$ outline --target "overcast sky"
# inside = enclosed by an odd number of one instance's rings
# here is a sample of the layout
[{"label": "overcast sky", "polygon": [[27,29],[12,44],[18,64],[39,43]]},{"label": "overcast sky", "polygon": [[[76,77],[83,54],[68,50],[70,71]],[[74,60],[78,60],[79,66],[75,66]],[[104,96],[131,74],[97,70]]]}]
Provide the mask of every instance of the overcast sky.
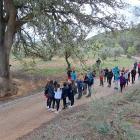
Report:
[{"label": "overcast sky", "polygon": [[[135,15],[131,12],[133,12],[133,9],[136,5],[136,7],[140,7],[140,0],[123,0],[126,2],[130,4],[131,5],[128,9],[123,11],[123,13],[127,18],[127,22],[131,23],[129,22],[133,21],[135,24],[140,23],[140,16],[139,18],[134,16]],[[90,33],[89,34],[87,38],[89,38],[97,34],[99,34],[95,31],[97,30],[93,31]]]}]

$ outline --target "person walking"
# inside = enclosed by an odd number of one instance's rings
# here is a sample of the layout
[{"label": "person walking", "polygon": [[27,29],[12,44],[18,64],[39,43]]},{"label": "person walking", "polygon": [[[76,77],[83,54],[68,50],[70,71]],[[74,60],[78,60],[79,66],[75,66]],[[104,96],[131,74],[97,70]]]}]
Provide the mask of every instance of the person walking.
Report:
[{"label": "person walking", "polygon": [[134,65],[135,70],[136,69],[138,65],[137,60],[135,60]]},{"label": "person walking", "polygon": [[120,75],[119,76],[119,71],[117,71],[117,74],[115,76],[115,88],[113,89],[118,89],[118,83]]},{"label": "person walking", "polygon": [[140,63],[139,61],[138,68],[138,78],[140,81]]},{"label": "person walking", "polygon": [[71,79],[71,73],[72,71],[70,67],[67,72],[68,78],[69,79]]},{"label": "person walking", "polygon": [[100,58],[98,58],[97,62],[96,60],[97,65],[98,69],[101,62]]},{"label": "person walking", "polygon": [[87,73],[85,73],[83,86],[84,88],[84,92],[83,93],[84,95],[87,94],[87,90],[88,78]]},{"label": "person walking", "polygon": [[67,106],[66,103],[66,99],[68,95],[69,90],[68,86],[66,82],[63,83],[62,94],[63,104],[63,108],[61,109],[65,110]]},{"label": "person walking", "polygon": [[74,80],[71,80],[69,90],[70,91],[70,95],[71,105],[67,106],[70,108],[72,108],[74,105],[74,98],[75,92],[77,89],[76,85],[75,84]]},{"label": "person walking", "polygon": [[71,80],[76,80],[76,74],[74,70],[73,69],[73,73],[72,71],[70,75],[71,75]]},{"label": "person walking", "polygon": [[111,83],[113,75],[112,69],[109,69],[111,70],[107,73],[108,85],[107,87],[111,88],[109,87],[111,87]]},{"label": "person walking", "polygon": [[128,86],[128,74],[129,74],[128,70],[125,70],[124,73],[123,77],[124,76],[125,77],[124,86],[125,88],[125,85]]},{"label": "person walking", "polygon": [[92,74],[90,73],[88,73],[88,90],[89,92],[87,96],[85,97],[91,97],[91,88],[93,84],[94,83]]},{"label": "person walking", "polygon": [[[128,82],[130,82],[130,74],[129,69],[127,69],[128,77]],[[127,84],[128,86],[128,83]]]},{"label": "person walking", "polygon": [[124,73],[125,72],[125,68],[123,67],[121,71],[122,72]]},{"label": "person walking", "polygon": [[122,91],[124,84],[125,81],[124,80],[123,72],[121,72],[121,76],[119,77],[120,81],[120,91],[122,94]]},{"label": "person walking", "polygon": [[83,82],[84,80],[82,75],[80,75],[78,80],[77,78],[76,80],[78,91],[78,97],[75,99],[80,99],[82,96],[82,92]]},{"label": "person walking", "polygon": [[112,69],[112,70],[114,74],[114,83],[115,81],[115,77],[117,73],[118,70],[120,73],[121,70],[117,67],[119,66],[114,66],[116,67]]},{"label": "person walking", "polygon": [[62,110],[59,110],[60,100],[62,95],[62,91],[60,87],[60,84],[57,84],[54,91],[55,95],[54,97],[56,102],[57,107],[57,111],[54,112],[57,114]]},{"label": "person walking", "polygon": [[[44,95],[47,96],[48,96],[48,87],[50,83],[50,81],[48,81],[45,87],[45,91]],[[49,108],[49,101],[47,97],[47,103],[46,108]]]},{"label": "person walking", "polygon": [[131,71],[132,80],[132,84],[134,84],[135,81],[136,71],[134,66],[133,69]]},{"label": "person walking", "polygon": [[108,69],[107,66],[104,70],[105,73],[104,78],[104,82],[106,82],[106,78],[108,83],[108,81],[107,77],[108,71]]},{"label": "person walking", "polygon": [[104,85],[103,80],[103,76],[104,78],[105,73],[103,69],[101,69],[101,71],[99,73],[100,81],[100,85],[98,85],[103,87]]},{"label": "person walking", "polygon": [[53,105],[51,109],[51,104],[54,97],[54,87],[53,80],[50,80],[50,84],[47,89],[48,91],[48,95],[49,105],[49,109],[47,110],[55,111],[56,109],[55,110]]}]

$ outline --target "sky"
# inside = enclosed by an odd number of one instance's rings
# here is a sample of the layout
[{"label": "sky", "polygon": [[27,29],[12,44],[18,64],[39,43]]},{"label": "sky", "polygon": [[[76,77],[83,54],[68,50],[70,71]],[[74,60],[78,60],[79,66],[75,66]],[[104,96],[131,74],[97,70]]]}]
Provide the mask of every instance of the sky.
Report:
[{"label": "sky", "polygon": [[[132,11],[133,7],[138,6],[136,7],[140,7],[140,0],[123,0],[132,6],[126,10],[123,11],[123,13],[127,18],[127,22],[131,23],[129,22],[133,21],[135,24],[140,23],[140,18],[134,16],[134,14],[132,14]],[[95,30],[93,30],[93,31],[89,33],[86,39],[87,39],[93,36],[98,34],[99,33]]]}]

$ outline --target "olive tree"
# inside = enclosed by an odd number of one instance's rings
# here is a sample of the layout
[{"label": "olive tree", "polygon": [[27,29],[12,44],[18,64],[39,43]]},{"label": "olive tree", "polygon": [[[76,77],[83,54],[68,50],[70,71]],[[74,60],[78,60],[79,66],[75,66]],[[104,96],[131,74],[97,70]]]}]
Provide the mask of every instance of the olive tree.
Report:
[{"label": "olive tree", "polygon": [[[84,31],[88,33],[92,28],[103,28],[107,31],[112,30],[115,28],[123,27],[122,26],[124,20],[117,11],[117,9],[122,9],[127,5],[121,1],[123,0],[63,0],[7,0],[0,0],[0,96],[5,96],[6,94],[10,95],[15,94],[17,90],[11,80],[9,64],[9,57],[11,49],[13,46],[13,42],[22,43],[24,50],[28,52],[31,48],[38,51],[39,47],[36,47],[35,41],[36,37],[44,40],[45,39],[54,50],[58,47],[61,47],[58,38],[58,36],[62,38],[63,36],[63,32],[62,28],[66,28],[69,29],[69,27],[74,26],[78,27],[78,30],[84,29]],[[89,8],[89,11],[85,10]]]}]

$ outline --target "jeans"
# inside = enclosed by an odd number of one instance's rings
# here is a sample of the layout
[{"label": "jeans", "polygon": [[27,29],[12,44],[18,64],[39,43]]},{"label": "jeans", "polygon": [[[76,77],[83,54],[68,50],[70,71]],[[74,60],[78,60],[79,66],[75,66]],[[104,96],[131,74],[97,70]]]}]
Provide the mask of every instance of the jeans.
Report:
[{"label": "jeans", "polygon": [[111,82],[112,78],[110,77],[108,77],[108,82],[109,86],[111,86]]},{"label": "jeans", "polygon": [[63,97],[63,103],[64,109],[66,106],[66,99],[67,98]]},{"label": "jeans", "polygon": [[55,98],[53,96],[53,103],[52,108],[54,108],[55,104]]},{"label": "jeans", "polygon": [[51,102],[52,104],[53,97],[48,97],[49,105],[49,109],[51,106]]},{"label": "jeans", "polygon": [[123,88],[124,83],[120,83],[121,93]]},{"label": "jeans", "polygon": [[107,78],[106,77],[105,75],[104,77],[104,82],[105,82]]},{"label": "jeans", "polygon": [[49,98],[47,98],[47,106],[49,106]]},{"label": "jeans", "polygon": [[74,105],[74,97],[73,93],[70,94],[71,106]]},{"label": "jeans", "polygon": [[87,94],[87,83],[82,84],[84,85],[84,94]]},{"label": "jeans", "polygon": [[59,109],[60,99],[55,99],[57,107],[57,112]]},{"label": "jeans", "polygon": [[89,94],[87,95],[91,95],[91,89],[92,85],[90,85],[88,86]]},{"label": "jeans", "polygon": [[78,97],[79,99],[82,95],[82,87],[79,87],[78,90]]},{"label": "jeans", "polygon": [[115,87],[118,88],[118,80],[115,80]]},{"label": "jeans", "polygon": [[132,76],[132,82],[133,84],[135,80],[135,76]]},{"label": "jeans", "polygon": [[103,87],[104,83],[103,85],[103,80],[100,80],[100,85],[102,85]]}]

